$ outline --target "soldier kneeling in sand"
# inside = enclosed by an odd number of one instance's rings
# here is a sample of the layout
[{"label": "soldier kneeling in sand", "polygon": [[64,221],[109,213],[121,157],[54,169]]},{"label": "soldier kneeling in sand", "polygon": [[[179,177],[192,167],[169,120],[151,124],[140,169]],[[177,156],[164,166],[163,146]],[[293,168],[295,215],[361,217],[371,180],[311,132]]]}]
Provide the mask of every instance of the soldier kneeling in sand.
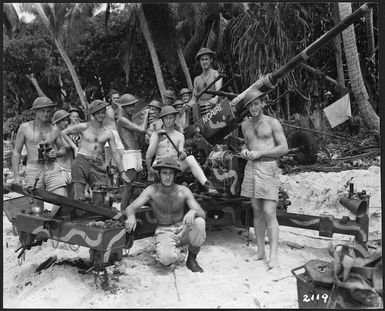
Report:
[{"label": "soldier kneeling in sand", "polygon": [[[155,233],[156,259],[165,266],[180,262],[181,254],[177,247],[189,244],[189,251],[186,266],[193,272],[203,272],[203,270],[196,261],[196,257],[200,249],[206,238],[205,225],[205,213],[196,200],[189,188],[174,183],[174,179],[177,172],[181,172],[180,166],[176,160],[172,158],[161,158],[153,168],[159,171],[160,179],[160,183],[153,184],[144,189],[140,196],[131,203],[124,212],[128,216],[125,224],[127,231],[135,230],[136,226],[136,221],[135,212],[142,206],[147,204],[151,207],[158,224]],[[185,207],[187,205],[189,210],[185,215]]]}]

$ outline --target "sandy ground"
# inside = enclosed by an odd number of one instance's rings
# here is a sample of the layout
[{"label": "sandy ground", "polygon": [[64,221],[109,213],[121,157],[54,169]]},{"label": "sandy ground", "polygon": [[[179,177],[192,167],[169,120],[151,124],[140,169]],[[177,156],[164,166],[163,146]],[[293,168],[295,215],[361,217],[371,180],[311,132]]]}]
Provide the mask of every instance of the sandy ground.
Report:
[{"label": "sandy ground", "polygon": [[[280,268],[267,272],[266,263],[252,259],[257,251],[253,229],[250,229],[250,242],[248,243],[246,230],[229,226],[224,228],[207,230],[207,239],[198,256],[198,261],[204,269],[204,273],[194,274],[182,264],[171,270],[161,268],[155,261],[154,238],[136,240],[127,257],[113,266],[107,268],[109,279],[108,286],[103,286],[103,278],[94,274],[80,275],[77,268],[66,265],[55,265],[38,273],[34,272],[38,265],[51,256],[57,255],[59,261],[72,258],[89,259],[88,249],[81,247],[76,251],[71,250],[66,243],[59,243],[58,247],[54,248],[51,241],[27,251],[26,260],[22,265],[18,265],[15,250],[18,245],[18,237],[13,236],[11,224],[3,215],[3,308],[298,308],[296,279],[291,273],[291,269],[301,266],[312,259],[331,260],[327,250],[328,244],[352,240],[352,236],[335,234],[332,238],[319,237],[318,232],[314,231],[280,226],[279,251]],[[375,166],[365,170],[355,170],[336,173],[319,173],[311,172],[281,176],[282,185],[289,195],[292,204],[287,212],[317,215],[332,215],[337,218],[344,216],[355,217],[337,202],[340,196],[348,190],[348,181],[353,182],[357,191],[366,190],[370,197],[370,229],[369,240],[381,239],[381,209],[380,168]]]}]

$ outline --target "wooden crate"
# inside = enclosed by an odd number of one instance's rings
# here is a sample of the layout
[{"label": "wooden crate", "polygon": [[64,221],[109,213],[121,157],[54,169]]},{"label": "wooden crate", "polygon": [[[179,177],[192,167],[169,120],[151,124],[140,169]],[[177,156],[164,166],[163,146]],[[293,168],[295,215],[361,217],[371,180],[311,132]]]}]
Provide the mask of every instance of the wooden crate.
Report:
[{"label": "wooden crate", "polygon": [[12,222],[16,219],[16,215],[23,212],[27,213],[31,212],[31,198],[29,197],[24,196],[14,192],[11,192],[3,195],[3,210],[10,222]]}]

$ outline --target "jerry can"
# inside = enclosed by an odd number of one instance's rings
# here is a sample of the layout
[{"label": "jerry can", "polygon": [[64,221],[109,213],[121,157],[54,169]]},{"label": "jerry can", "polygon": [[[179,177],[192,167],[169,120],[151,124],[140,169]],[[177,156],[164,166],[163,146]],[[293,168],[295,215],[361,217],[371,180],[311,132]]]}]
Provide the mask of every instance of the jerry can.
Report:
[{"label": "jerry can", "polygon": [[[300,309],[325,309],[331,293],[334,282],[333,273],[333,263],[315,259],[317,260],[309,260],[306,264],[291,270],[292,274],[296,277],[297,281],[298,305]],[[296,274],[295,272],[301,269],[306,270],[300,274]]]}]

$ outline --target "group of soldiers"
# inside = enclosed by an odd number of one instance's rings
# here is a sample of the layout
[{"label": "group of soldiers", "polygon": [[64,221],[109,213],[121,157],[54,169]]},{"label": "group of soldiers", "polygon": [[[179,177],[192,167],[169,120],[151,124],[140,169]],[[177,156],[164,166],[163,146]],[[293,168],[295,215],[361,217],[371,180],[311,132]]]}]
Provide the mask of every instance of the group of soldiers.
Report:
[{"label": "group of soldiers", "polygon": [[[202,48],[195,58],[201,64],[202,74],[194,78],[194,89],[191,91],[185,88],[181,90],[179,100],[170,89],[164,93],[164,103],[154,99],[148,105],[149,126],[139,125],[133,121],[135,105],[140,100],[131,94],[120,95],[117,91],[111,91],[109,95],[110,102],[95,100],[89,105],[88,120],[84,122],[79,122],[79,112],[75,109],[54,111],[55,104],[48,97],[39,97],[33,102],[32,109],[36,115],[34,120],[21,124],[17,134],[12,160],[15,184],[20,182],[19,167],[21,150],[25,144],[28,156],[24,182],[26,186],[44,187],[47,191],[67,196],[67,185],[71,184],[73,198],[84,201],[87,187],[94,189],[107,185],[106,167],[115,167],[124,186],[120,208],[127,216],[126,227],[128,231],[134,230],[136,226],[135,212],[142,206],[146,204],[150,205],[157,220],[157,228],[155,234],[156,257],[166,267],[184,260],[179,248],[184,245],[188,245],[187,267],[194,272],[204,272],[195,259],[205,239],[205,214],[188,187],[175,184],[174,180],[177,173],[190,170],[208,194],[214,195],[218,192],[207,178],[193,155],[186,155],[184,130],[188,124],[187,110],[198,106],[200,115],[207,113],[218,103],[218,97],[208,94],[198,97],[199,92],[215,80],[220,74],[211,67],[216,53],[207,48]],[[250,197],[254,213],[254,223],[258,247],[257,259],[265,259],[264,240],[266,228],[271,243],[268,264],[271,269],[277,264],[278,223],[275,214],[275,207],[278,200],[278,172],[277,157],[287,152],[287,144],[281,126],[277,120],[264,115],[262,109],[262,94],[258,91],[250,91],[244,96],[245,106],[249,107],[251,117],[243,122],[242,131],[246,142],[240,155],[248,161],[242,186],[242,195]],[[159,180],[149,186],[133,201],[133,183],[143,169],[142,162],[144,157],[149,180]],[[219,79],[210,89],[219,91],[223,81]],[[145,137],[148,147],[144,154],[141,137]],[[186,204],[190,210],[184,214]]]}]

